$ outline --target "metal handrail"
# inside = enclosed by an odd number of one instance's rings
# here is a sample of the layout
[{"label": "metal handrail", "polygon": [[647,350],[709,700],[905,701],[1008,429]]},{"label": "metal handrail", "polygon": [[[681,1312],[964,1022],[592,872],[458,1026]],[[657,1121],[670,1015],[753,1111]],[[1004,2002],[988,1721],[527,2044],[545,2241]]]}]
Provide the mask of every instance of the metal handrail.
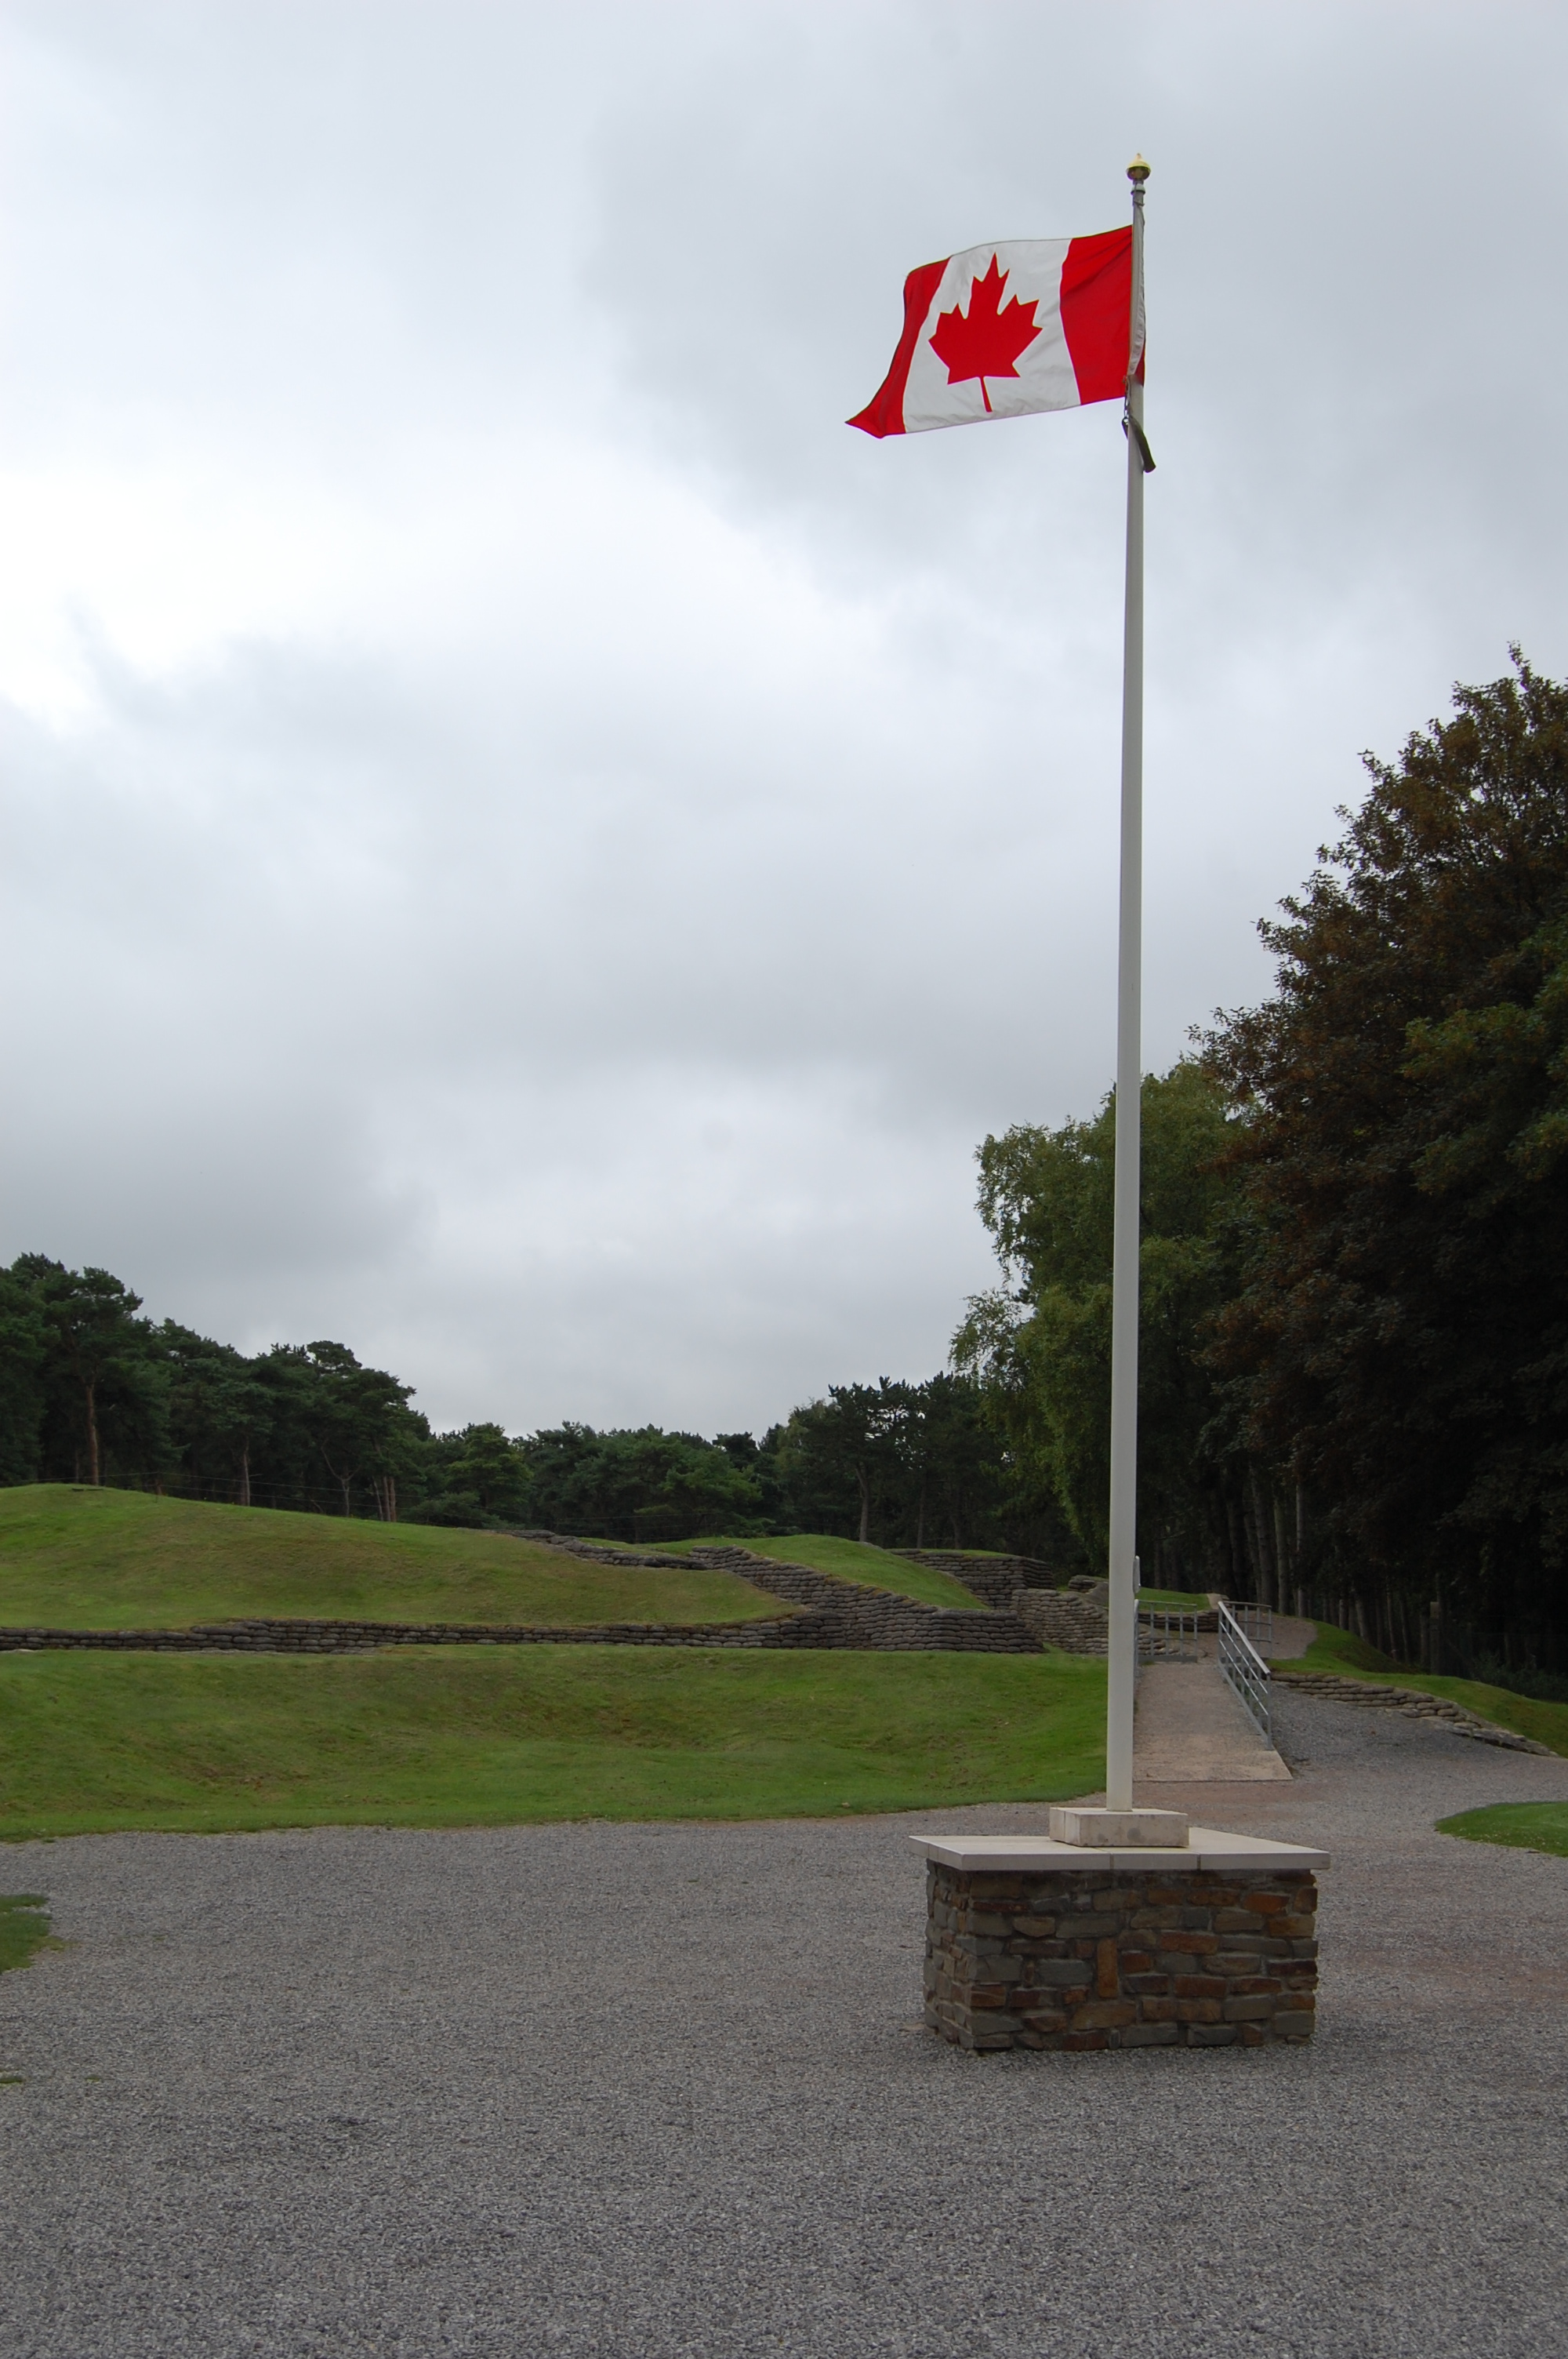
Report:
[{"label": "metal handrail", "polygon": [[[1271,1670],[1243,1625],[1232,1602],[1217,1600],[1218,1659],[1223,1674],[1267,1744],[1271,1745]],[[1271,1645],[1271,1608],[1243,1607],[1257,1635]]]},{"label": "metal handrail", "polygon": [[1273,1606],[1252,1601],[1227,1600],[1226,1603],[1241,1630],[1260,1658],[1271,1655],[1274,1646]]},{"label": "metal handrail", "polygon": [[1195,1611],[1140,1605],[1138,1609],[1138,1657],[1141,1664],[1155,1660],[1157,1632],[1168,1653],[1173,1634],[1175,1638],[1179,1659],[1190,1634],[1195,1652],[1197,1636],[1197,1614]]}]

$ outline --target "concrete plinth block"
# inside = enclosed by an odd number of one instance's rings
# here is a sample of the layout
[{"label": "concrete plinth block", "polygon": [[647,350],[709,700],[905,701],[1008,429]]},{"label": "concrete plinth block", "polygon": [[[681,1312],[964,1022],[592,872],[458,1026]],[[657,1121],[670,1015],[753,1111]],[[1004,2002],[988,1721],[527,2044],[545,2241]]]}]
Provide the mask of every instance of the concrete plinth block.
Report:
[{"label": "concrete plinth block", "polygon": [[1189,1820],[1184,1812],[1157,1809],[1119,1810],[1101,1807],[1054,1806],[1049,1811],[1049,1830],[1052,1839],[1081,1848],[1108,1849],[1138,1848],[1184,1848],[1188,1843]]}]

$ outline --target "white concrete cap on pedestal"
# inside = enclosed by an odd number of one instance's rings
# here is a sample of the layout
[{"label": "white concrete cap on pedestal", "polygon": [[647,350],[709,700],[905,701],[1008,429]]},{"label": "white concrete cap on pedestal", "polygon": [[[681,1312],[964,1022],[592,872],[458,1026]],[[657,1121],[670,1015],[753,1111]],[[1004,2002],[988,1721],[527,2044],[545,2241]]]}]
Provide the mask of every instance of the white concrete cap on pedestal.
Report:
[{"label": "white concrete cap on pedestal", "polygon": [[1188,1843],[1189,1822],[1186,1812],[1156,1809],[1118,1809],[1100,1807],[1054,1806],[1049,1811],[1049,1832],[1054,1840],[1084,1848],[1184,1847]]},{"label": "white concrete cap on pedestal", "polygon": [[1217,1872],[1316,1871],[1330,1866],[1328,1854],[1294,1843],[1191,1826],[1185,1848],[1133,1847],[1087,1849],[1044,1835],[917,1834],[910,1838],[930,1861],[966,1873],[1082,1873],[1087,1870],[1141,1871],[1153,1867],[1173,1872]]}]

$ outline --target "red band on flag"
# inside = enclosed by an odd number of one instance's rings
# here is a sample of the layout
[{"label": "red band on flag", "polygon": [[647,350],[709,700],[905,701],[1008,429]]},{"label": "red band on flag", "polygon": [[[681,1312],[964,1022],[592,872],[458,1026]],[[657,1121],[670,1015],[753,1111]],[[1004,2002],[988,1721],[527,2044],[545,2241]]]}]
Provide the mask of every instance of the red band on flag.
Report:
[{"label": "red band on flag", "polygon": [[[876,438],[904,434],[903,397],[916,342],[946,266],[946,258],[916,268],[908,275],[904,287],[905,316],[903,332],[886,380],[867,408],[846,422]],[[1121,369],[1125,375],[1125,353]]]},{"label": "red band on flag", "polygon": [[1072,241],[1063,266],[1060,295],[1061,320],[1082,404],[1122,397],[1129,365],[1132,232],[1128,226]]}]

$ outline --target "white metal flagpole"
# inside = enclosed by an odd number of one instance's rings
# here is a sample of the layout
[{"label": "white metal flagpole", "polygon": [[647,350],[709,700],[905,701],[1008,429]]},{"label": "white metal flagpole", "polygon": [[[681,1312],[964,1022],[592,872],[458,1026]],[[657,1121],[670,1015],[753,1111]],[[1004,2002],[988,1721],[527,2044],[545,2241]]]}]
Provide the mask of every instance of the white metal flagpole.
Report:
[{"label": "white metal flagpole", "polygon": [[1150,463],[1142,422],[1143,388],[1137,374],[1143,341],[1144,185],[1151,168],[1139,156],[1128,168],[1132,187],[1132,310],[1127,397],[1128,461],[1120,827],[1117,1059],[1116,1062],[1107,1760],[1107,1808],[1131,1808],[1137,1622],[1136,1532],[1141,1131],[1141,997],[1143,603],[1143,477]]}]

